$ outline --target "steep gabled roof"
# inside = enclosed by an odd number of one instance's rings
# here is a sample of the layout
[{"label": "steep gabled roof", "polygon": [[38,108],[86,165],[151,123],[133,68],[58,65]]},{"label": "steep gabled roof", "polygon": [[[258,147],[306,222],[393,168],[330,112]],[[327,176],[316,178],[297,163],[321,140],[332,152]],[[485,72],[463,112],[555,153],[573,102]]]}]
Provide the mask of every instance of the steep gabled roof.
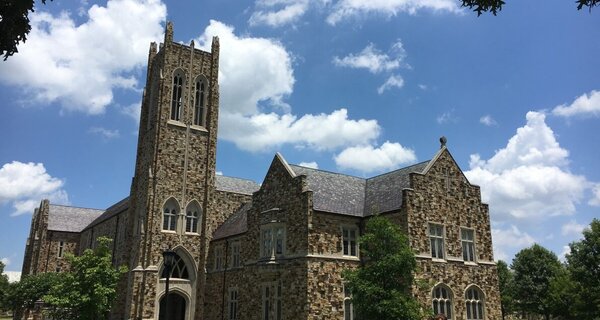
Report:
[{"label": "steep gabled roof", "polygon": [[84,229],[104,212],[104,210],[92,209],[50,204],[49,206],[48,221],[48,230],[67,232],[80,232]]},{"label": "steep gabled roof", "polygon": [[213,235],[213,240],[221,239],[236,235],[241,234],[247,231],[247,214],[248,210],[252,207],[252,203],[250,202],[244,204],[231,216],[222,224],[216,229]]},{"label": "steep gabled roof", "polygon": [[244,179],[219,175],[217,174],[215,184],[217,190],[235,193],[251,195],[251,194],[256,191],[261,187],[257,183],[251,180]]},{"label": "steep gabled roof", "polygon": [[363,216],[365,189],[365,179],[347,175],[295,165],[289,165],[296,175],[307,175],[308,188],[313,192],[313,207],[315,210],[357,216]]},{"label": "steep gabled roof", "polygon": [[83,229],[87,229],[92,227],[102,222],[107,220],[124,211],[128,209],[129,207],[129,197],[126,197],[120,201],[110,207]]}]

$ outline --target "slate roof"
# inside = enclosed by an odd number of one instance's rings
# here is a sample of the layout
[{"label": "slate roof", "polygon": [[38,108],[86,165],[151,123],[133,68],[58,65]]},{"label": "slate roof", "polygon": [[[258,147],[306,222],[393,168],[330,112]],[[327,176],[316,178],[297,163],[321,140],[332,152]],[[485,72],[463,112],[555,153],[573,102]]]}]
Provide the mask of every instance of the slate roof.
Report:
[{"label": "slate roof", "polygon": [[107,220],[124,211],[128,209],[129,207],[129,197],[126,197],[120,201],[110,207],[83,229],[87,229],[92,227],[102,222]]},{"label": "slate roof", "polygon": [[251,195],[256,191],[261,187],[257,183],[251,180],[244,179],[219,175],[217,175],[215,184],[217,190],[235,193]]},{"label": "slate roof", "polygon": [[244,204],[230,217],[222,224],[216,229],[213,235],[213,240],[223,239],[224,238],[243,233],[247,231],[247,213],[253,204],[250,202]]},{"label": "slate roof", "polygon": [[92,209],[50,204],[49,206],[48,223],[48,230],[67,232],[80,232],[84,229],[104,212],[104,210]]},{"label": "slate roof", "polygon": [[417,164],[367,179],[295,165],[289,165],[296,175],[306,175],[309,189],[313,191],[313,206],[315,210],[362,217],[399,209],[402,204],[402,189],[410,187],[409,174],[413,172],[423,172],[429,161]]}]

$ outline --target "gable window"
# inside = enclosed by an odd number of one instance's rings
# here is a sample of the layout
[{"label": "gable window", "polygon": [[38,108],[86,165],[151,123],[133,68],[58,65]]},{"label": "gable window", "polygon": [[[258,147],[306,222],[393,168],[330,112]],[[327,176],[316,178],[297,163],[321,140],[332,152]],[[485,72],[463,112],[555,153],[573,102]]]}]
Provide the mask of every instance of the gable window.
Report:
[{"label": "gable window", "polygon": [[446,316],[450,320],[452,319],[452,298],[450,290],[446,287],[442,285],[439,285],[434,288],[432,296],[432,302],[433,310],[435,315],[442,314]]},{"label": "gable window", "polygon": [[475,260],[475,254],[474,235],[474,231],[470,229],[461,229],[461,237],[463,256],[463,260],[465,261],[474,262]]},{"label": "gable window", "polygon": [[352,301],[351,299],[352,297],[350,291],[345,286],[344,288],[344,320],[354,320],[355,318],[354,314]]},{"label": "gable window", "polygon": [[240,241],[236,241],[231,243],[231,267],[233,268],[240,267],[241,263],[240,256]]},{"label": "gable window", "polygon": [[261,258],[273,258],[284,255],[285,251],[285,230],[283,225],[279,224],[275,224],[271,225],[266,225],[261,228]]},{"label": "gable window", "polygon": [[431,254],[432,258],[444,259],[444,226],[437,224],[429,224],[429,236],[430,240]]},{"label": "gable window", "polygon": [[177,215],[178,210],[177,209],[177,205],[174,199],[170,199],[165,205],[163,211],[163,225],[162,227],[163,231],[175,231],[176,229]]},{"label": "gable window", "polygon": [[358,235],[358,229],[355,227],[342,227],[342,238],[343,255],[350,256],[358,256],[358,245],[357,241]]},{"label": "gable window", "polygon": [[204,126],[205,124],[206,98],[206,87],[205,82],[202,78],[198,77],[195,84],[194,120],[193,124],[199,126]]},{"label": "gable window", "polygon": [[467,314],[467,320],[484,320],[484,310],[483,293],[479,289],[475,287],[470,287],[466,292],[465,299]]},{"label": "gable window", "polygon": [[170,119],[172,120],[179,121],[181,117],[182,103],[182,98],[184,79],[184,74],[179,70],[174,73],[172,87],[172,91],[171,112]]},{"label": "gable window", "polygon": [[[170,278],[185,279],[189,279],[189,274],[186,263],[185,262],[178,254],[176,254],[174,260],[174,264],[172,268],[171,272],[169,276]],[[166,278],[167,276],[167,269],[163,267],[163,270],[161,274],[161,278]]]},{"label": "gable window", "polygon": [[222,270],[224,266],[223,251],[223,247],[221,246],[216,246],[214,250],[214,258],[215,256],[214,265],[214,269],[217,270]]},{"label": "gable window", "polygon": [[238,289],[236,288],[230,288],[229,291],[229,300],[228,315],[228,319],[231,320],[237,320],[238,318]]},{"label": "gable window", "polygon": [[58,258],[62,258],[64,254],[64,241],[59,241],[58,246],[58,255],[57,253]]},{"label": "gable window", "polygon": [[195,203],[193,203],[187,206],[189,207],[186,210],[186,219],[185,232],[188,233],[197,233],[198,231],[198,223],[200,215],[200,211],[199,206]]}]

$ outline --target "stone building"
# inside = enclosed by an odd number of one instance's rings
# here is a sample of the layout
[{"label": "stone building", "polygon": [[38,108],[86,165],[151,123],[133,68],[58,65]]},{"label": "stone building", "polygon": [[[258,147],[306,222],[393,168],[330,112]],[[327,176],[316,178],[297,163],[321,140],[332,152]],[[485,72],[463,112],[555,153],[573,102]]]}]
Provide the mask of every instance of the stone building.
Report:
[{"label": "stone building", "polygon": [[33,216],[23,267],[23,275],[69,269],[61,257],[67,252],[76,254],[93,247],[98,236],[114,238],[112,252],[114,265],[127,265],[130,270],[120,283],[119,294],[111,312],[111,319],[158,319],[167,304],[162,252],[169,247],[177,253],[175,266],[170,276],[169,319],[275,319],[354,319],[350,295],[343,287],[342,270],[359,266],[361,262],[358,240],[363,232],[365,221],[375,214],[388,217],[406,231],[420,268],[415,277],[429,283],[429,287],[414,287],[413,293],[425,307],[455,319],[500,319],[500,302],[496,267],[493,258],[488,206],[482,203],[479,187],[470,184],[442,141],[442,146],[431,160],[367,179],[288,164],[281,154],[276,154],[262,183],[215,174],[219,94],[218,80],[219,42],[215,36],[210,52],[173,42],[173,26],[169,23],[166,28],[164,44],[150,44],[146,85],[141,110],[136,166],[129,196],[104,211],[53,205],[43,200]]}]

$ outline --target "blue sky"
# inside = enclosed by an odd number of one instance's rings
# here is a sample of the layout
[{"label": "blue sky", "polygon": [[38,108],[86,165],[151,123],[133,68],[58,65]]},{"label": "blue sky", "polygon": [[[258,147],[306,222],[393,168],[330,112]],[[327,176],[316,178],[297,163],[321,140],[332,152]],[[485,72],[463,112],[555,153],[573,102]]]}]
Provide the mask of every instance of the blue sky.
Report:
[{"label": "blue sky", "polygon": [[386,1],[310,0],[202,1],[117,0],[99,1],[51,1],[31,15],[33,29],[27,42],[19,47],[20,53],[0,63],[0,151],[0,258],[8,264],[7,270],[19,271],[33,208],[45,197],[53,202],[93,208],[105,208],[128,195],[134,167],[138,111],[144,83],[149,41],[161,41],[166,20],[174,21],[175,40],[207,48],[213,35],[221,37],[221,100],[217,169],[222,174],[252,179],[260,183],[275,152],[280,151],[288,161],[364,177],[371,176],[431,158],[439,148],[439,136],[448,137],[448,147],[471,182],[481,186],[483,197],[490,205],[496,259],[511,261],[517,251],[537,241],[562,257],[569,242],[581,238],[581,230],[600,214],[600,172],[598,162],[600,111],[600,25],[599,12],[578,11],[570,0],[509,1],[498,16],[477,16],[450,0],[394,0]]}]

